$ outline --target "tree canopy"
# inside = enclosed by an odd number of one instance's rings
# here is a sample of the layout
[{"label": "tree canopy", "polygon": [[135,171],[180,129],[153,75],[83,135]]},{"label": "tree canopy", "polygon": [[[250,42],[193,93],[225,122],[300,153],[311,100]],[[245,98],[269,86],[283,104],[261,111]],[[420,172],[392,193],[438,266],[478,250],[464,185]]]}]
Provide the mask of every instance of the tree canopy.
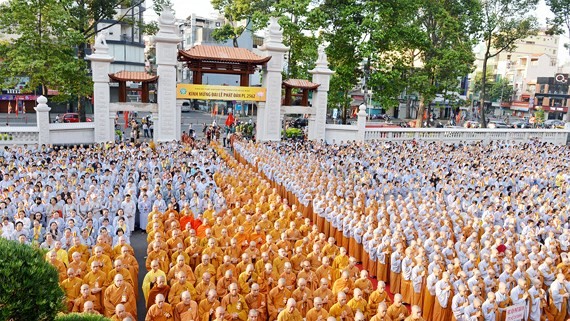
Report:
[{"label": "tree canopy", "polygon": [[0,271],[2,271],[3,277],[0,283],[0,320],[25,321],[33,320],[42,321],[52,321],[55,317],[64,307],[65,294],[58,284],[58,271],[44,259],[44,253],[38,249],[12,241],[0,237]]}]

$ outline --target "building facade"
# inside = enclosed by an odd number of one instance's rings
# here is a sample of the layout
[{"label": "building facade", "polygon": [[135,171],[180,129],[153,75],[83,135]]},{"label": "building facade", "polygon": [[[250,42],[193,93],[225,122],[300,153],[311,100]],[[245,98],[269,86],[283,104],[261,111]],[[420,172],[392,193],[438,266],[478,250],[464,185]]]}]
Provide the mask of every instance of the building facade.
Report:
[{"label": "building facade", "polygon": [[534,104],[535,108],[540,106],[544,109],[547,119],[564,119],[564,115],[568,112],[568,106],[570,102],[569,82],[568,84],[569,74],[565,73],[559,73],[554,75],[554,77],[539,77],[537,83],[537,88],[534,99]]}]

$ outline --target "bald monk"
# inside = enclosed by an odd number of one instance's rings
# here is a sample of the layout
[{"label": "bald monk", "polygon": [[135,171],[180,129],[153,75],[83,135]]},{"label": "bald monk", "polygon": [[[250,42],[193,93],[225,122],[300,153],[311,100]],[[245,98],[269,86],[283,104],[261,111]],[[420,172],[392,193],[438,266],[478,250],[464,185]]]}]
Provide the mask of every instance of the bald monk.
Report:
[{"label": "bald monk", "polygon": [[435,290],[436,294],[435,299],[435,303],[433,311],[433,321],[444,321],[451,320],[452,316],[451,303],[453,295],[452,286],[450,282],[450,277],[448,272],[444,272],[442,275],[442,279],[437,282],[435,286]]},{"label": "bald monk", "polygon": [[387,306],[386,302],[383,302],[379,303],[376,309],[376,314],[371,317],[369,321],[392,321],[392,320],[387,314],[388,307]]},{"label": "bald monk", "polygon": [[270,291],[268,297],[268,304],[269,320],[272,321],[277,320],[278,315],[286,306],[287,299],[291,298],[292,292],[285,287],[286,279],[280,278],[277,283],[277,286]]},{"label": "bald monk", "polygon": [[338,295],[338,293],[343,292],[348,295],[352,295],[353,284],[352,280],[350,278],[349,272],[345,270],[346,271],[343,271],[340,278],[335,281],[332,289],[333,295]]},{"label": "bald monk", "polygon": [[93,262],[98,262],[101,269],[102,270],[107,274],[110,272],[113,267],[112,261],[111,260],[109,256],[105,254],[104,253],[103,247],[99,246],[96,246],[93,251],[94,254],[91,257],[86,264],[90,267]]},{"label": "bald monk", "polygon": [[145,300],[146,303],[148,298],[148,297],[150,290],[155,284],[159,276],[163,276],[166,277],[166,276],[165,272],[159,269],[159,263],[156,259],[151,262],[151,270],[146,274],[144,279],[143,280],[142,289]]},{"label": "bald monk", "polygon": [[87,265],[85,261],[82,260],[82,255],[78,252],[73,252],[71,255],[71,259],[69,263],[68,268],[72,268],[80,279],[84,279],[83,278],[88,271],[89,270]]},{"label": "bald monk", "polygon": [[347,267],[349,263],[349,259],[350,259],[345,248],[344,247],[340,247],[339,255],[335,256],[332,265],[332,267],[334,271],[334,275],[335,279],[340,277],[341,274],[343,270]]},{"label": "bald monk", "polygon": [[[148,309],[146,316],[145,321],[165,321],[172,320],[174,316],[173,310],[170,304],[166,303],[164,295],[158,294],[155,299],[155,303]],[[165,277],[163,282],[166,282]]]},{"label": "bald monk", "polygon": [[113,316],[111,318],[112,321],[120,321],[129,320],[133,321],[137,319],[132,315],[132,314],[128,312],[123,304],[118,304],[115,309],[114,312]]},{"label": "bald monk", "polygon": [[117,274],[114,279],[113,283],[105,290],[104,295],[104,313],[107,317],[111,317],[113,314],[117,305],[119,303],[124,305],[127,312],[128,312],[136,318],[136,300],[132,286],[128,283],[124,281],[122,274]]},{"label": "bald monk", "polygon": [[354,314],[351,308],[347,304],[347,295],[342,291],[337,294],[337,302],[333,305],[329,311],[329,316],[336,318],[337,321],[354,321]]},{"label": "bald monk", "polygon": [[278,316],[277,321],[303,321],[303,317],[299,311],[296,308],[297,303],[296,302],[293,298],[289,298],[287,301],[285,309],[284,309],[280,312]]},{"label": "bald monk", "polygon": [[435,286],[439,279],[441,274],[441,270],[439,266],[435,266],[431,274],[427,277],[423,295],[422,305],[423,309],[423,314],[427,320],[431,320],[432,318],[436,297],[436,290]]},{"label": "bald monk", "polygon": [[80,292],[80,288],[83,283],[81,279],[77,277],[75,271],[71,268],[67,270],[67,277],[62,283],[61,281],[60,287],[63,289],[66,296],[68,309],[71,310],[73,306],[73,301],[79,296]]},{"label": "bald monk", "polygon": [[421,312],[421,308],[417,305],[413,305],[411,309],[411,314],[404,320],[407,321],[425,321],[425,320],[422,316]]},{"label": "bald monk", "polygon": [[62,261],[58,259],[56,251],[52,250],[52,251],[48,252],[46,256],[48,261],[51,265],[55,267],[58,272],[58,281],[61,282],[66,278],[66,269],[65,265]]},{"label": "bald monk", "polygon": [[403,304],[403,296],[398,293],[394,295],[394,303],[388,308],[387,315],[394,321],[404,321],[406,317],[410,316],[409,315],[409,312],[405,306]]},{"label": "bald monk", "polygon": [[106,273],[100,270],[100,266],[98,262],[91,262],[91,272],[87,273],[83,280],[83,283],[88,285],[91,292],[95,297],[95,301],[94,302],[95,306],[99,306],[103,307],[103,295],[105,290],[107,286],[107,278]]},{"label": "bald monk", "polygon": [[200,321],[208,321],[214,318],[214,313],[216,308],[220,307],[220,303],[217,298],[217,294],[215,289],[210,289],[207,293],[207,298],[200,301],[198,308],[198,316],[201,318]]},{"label": "bald monk", "polygon": [[255,272],[254,266],[253,264],[249,264],[246,266],[246,270],[239,275],[238,282],[239,292],[242,294],[246,294],[250,292],[250,288],[251,286],[257,279],[258,278]]},{"label": "bald monk", "polygon": [[329,280],[323,277],[320,281],[320,287],[316,290],[313,292],[313,296],[316,297],[320,297],[323,301],[323,308],[328,311],[330,311],[330,309],[335,302],[334,301],[334,296],[332,292],[329,287]]},{"label": "bald monk", "polygon": [[377,309],[379,303],[385,302],[387,306],[391,305],[392,301],[385,290],[386,286],[385,281],[378,281],[377,289],[372,292],[368,300],[368,304],[369,318],[377,314]]},{"label": "bald monk", "polygon": [[268,315],[267,310],[267,296],[260,292],[260,288],[257,283],[253,283],[251,287],[251,292],[245,296],[245,300],[248,307],[250,311],[256,311],[257,313],[256,317],[260,320],[267,320]]},{"label": "bald monk", "polygon": [[232,283],[229,287],[229,293],[222,298],[221,305],[226,311],[231,320],[235,320],[246,321],[248,311],[248,307],[243,296],[239,294],[239,289],[237,283]]},{"label": "bald monk", "polygon": [[196,293],[196,298],[202,300],[206,298],[209,290],[212,289],[217,292],[216,285],[211,281],[211,277],[210,273],[206,272],[207,273],[204,273],[201,280],[197,283],[195,287]]},{"label": "bald monk", "polygon": [[150,289],[149,294],[147,300],[147,309],[148,309],[153,305],[152,301],[156,303],[156,297],[160,294],[164,295],[165,300],[163,301],[167,301],[168,295],[170,290],[170,286],[167,285],[166,281],[166,277],[165,277],[161,275],[157,277],[157,281],[154,287]]},{"label": "bald monk", "polygon": [[178,303],[182,301],[181,294],[184,292],[189,292],[192,298],[197,296],[196,290],[191,283],[187,281],[187,278],[185,272],[181,271],[177,275],[177,279],[172,285],[169,292],[168,297],[168,301],[172,306],[176,307]]},{"label": "bald monk", "polygon": [[373,287],[372,283],[368,277],[368,272],[367,270],[363,270],[361,271],[360,272],[360,278],[359,278],[355,281],[354,282],[354,287],[359,289],[362,291],[363,297],[367,301],[370,295],[373,291]]},{"label": "bald monk", "polygon": [[311,266],[310,261],[306,260],[301,263],[301,268],[302,268],[297,275],[297,279],[303,278],[307,281],[307,286],[311,291],[315,291],[319,286],[319,280],[315,272],[311,270]]},{"label": "bald monk", "polygon": [[306,317],[306,321],[323,321],[327,319],[329,314],[328,313],[323,307],[323,302],[321,298],[316,296],[313,300],[313,308],[312,308],[307,312]]},{"label": "bald monk", "polygon": [[204,273],[208,272],[209,274],[215,278],[216,274],[216,270],[214,266],[212,265],[210,261],[210,257],[208,254],[204,254],[203,256],[202,254],[202,259],[201,263],[197,265],[195,269],[194,274],[198,279],[202,277],[203,277]]},{"label": "bald monk", "polygon": [[121,260],[123,267],[129,270],[134,285],[138,286],[138,282],[139,264],[134,256],[131,252],[130,247],[124,246],[121,249],[121,254],[115,258]]},{"label": "bald monk", "polygon": [[184,291],[181,295],[181,302],[175,305],[174,312],[174,321],[178,321],[189,320],[199,321],[198,310],[198,304],[192,300],[191,295],[189,291]]},{"label": "bald monk", "polygon": [[367,305],[368,307],[367,301],[363,298],[363,294],[361,290],[357,287],[354,291],[354,294],[352,299],[348,301],[347,305],[350,307],[355,314],[355,318],[356,318],[356,314],[357,312],[361,312],[364,316],[368,316],[369,315]]},{"label": "bald monk", "polygon": [[[195,283],[196,279],[191,267],[186,263],[184,255],[178,255],[176,258],[176,263],[169,271],[167,275],[167,281],[171,286],[175,280],[178,273],[180,272],[184,272],[188,281],[193,284]],[[170,304],[174,304],[172,302],[168,301]]]},{"label": "bald monk", "polygon": [[93,303],[94,309],[100,313],[102,312],[102,309],[100,305],[96,305],[96,298],[92,293],[91,295],[89,285],[85,284],[83,284],[80,288],[80,294],[73,302],[73,306],[71,310],[71,312],[84,312],[84,304],[89,301]]},{"label": "bald monk", "polygon": [[137,285],[139,284],[135,285],[135,284],[130,273],[130,271],[123,267],[122,260],[118,259],[114,261],[114,269],[109,272],[107,278],[109,280],[114,280],[114,278],[117,274],[121,274],[122,275],[125,282],[128,282],[135,290]]},{"label": "bald monk", "polygon": [[306,280],[302,278],[297,281],[297,288],[292,292],[292,296],[297,303],[297,310],[305,317],[307,313],[312,307],[313,299],[313,295],[311,290],[307,286]]},{"label": "bald monk", "polygon": [[281,273],[280,278],[284,278],[286,281],[286,287],[291,291],[293,291],[296,283],[296,275],[293,271],[292,268],[292,264],[289,262],[285,262],[283,266],[283,273]]},{"label": "bald monk", "polygon": [[101,315],[96,309],[95,311],[94,305],[92,301],[86,301],[83,306],[83,314],[92,315]]},{"label": "bald monk", "polygon": [[275,286],[277,281],[279,278],[277,274],[273,271],[273,265],[270,263],[266,263],[263,271],[259,274],[258,275],[257,283],[259,284],[260,288],[260,292],[266,295],[268,295],[270,290]]}]

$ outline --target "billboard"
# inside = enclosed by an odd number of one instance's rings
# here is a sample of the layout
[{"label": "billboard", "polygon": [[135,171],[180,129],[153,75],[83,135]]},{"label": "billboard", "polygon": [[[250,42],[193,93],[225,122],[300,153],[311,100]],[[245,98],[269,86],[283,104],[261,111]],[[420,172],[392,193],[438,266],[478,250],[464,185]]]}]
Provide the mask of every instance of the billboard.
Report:
[{"label": "billboard", "polygon": [[215,85],[177,84],[177,99],[190,99],[213,100],[242,101],[259,101],[263,102],[266,101],[266,88],[258,87],[223,86]]}]

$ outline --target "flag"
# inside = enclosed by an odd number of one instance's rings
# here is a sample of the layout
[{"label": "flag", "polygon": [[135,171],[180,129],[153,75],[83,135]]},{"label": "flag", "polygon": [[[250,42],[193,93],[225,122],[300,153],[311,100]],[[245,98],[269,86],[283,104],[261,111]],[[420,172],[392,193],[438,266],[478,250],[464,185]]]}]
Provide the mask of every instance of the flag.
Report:
[{"label": "flag", "polygon": [[127,111],[125,111],[123,112],[125,124],[125,128],[128,128],[129,126],[129,112]]},{"label": "flag", "polygon": [[8,113],[9,115],[12,111],[12,108],[11,101],[9,101],[8,108],[7,114]]},{"label": "flag", "polygon": [[225,122],[225,125],[229,127],[230,127],[234,124],[235,120],[233,114],[234,113],[229,113],[229,114]]}]

